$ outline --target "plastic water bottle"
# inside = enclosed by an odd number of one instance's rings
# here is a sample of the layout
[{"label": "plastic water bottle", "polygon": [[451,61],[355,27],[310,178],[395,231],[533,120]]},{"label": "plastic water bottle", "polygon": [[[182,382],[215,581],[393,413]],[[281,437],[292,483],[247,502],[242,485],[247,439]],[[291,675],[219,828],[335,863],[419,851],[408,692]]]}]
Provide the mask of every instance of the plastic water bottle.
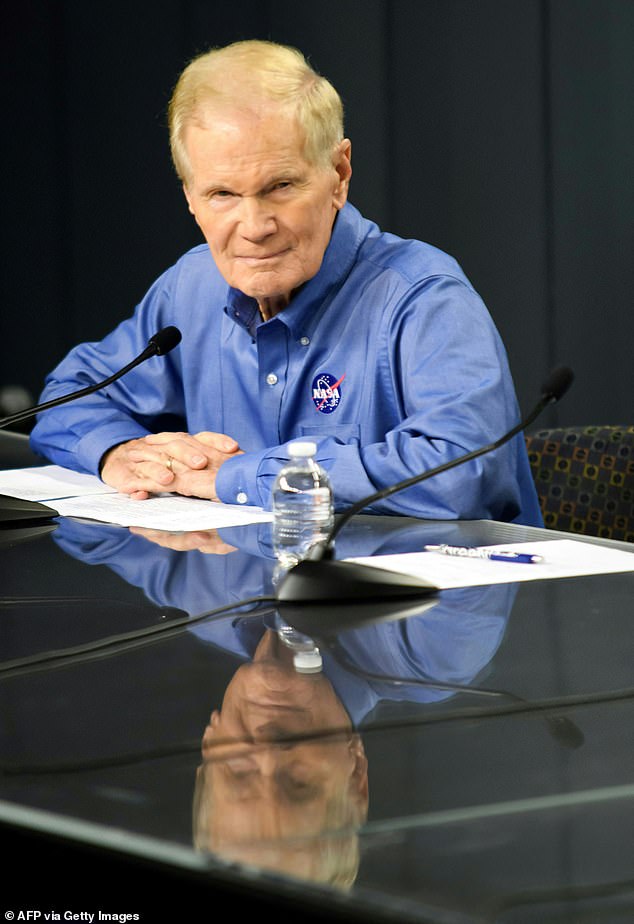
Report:
[{"label": "plastic water bottle", "polygon": [[273,548],[281,568],[289,568],[305,557],[312,546],[326,540],[334,522],[333,494],[328,475],[315,460],[316,444],[311,441],[295,441],[288,445],[290,461],[282,467],[275,480],[272,497],[273,509]]}]

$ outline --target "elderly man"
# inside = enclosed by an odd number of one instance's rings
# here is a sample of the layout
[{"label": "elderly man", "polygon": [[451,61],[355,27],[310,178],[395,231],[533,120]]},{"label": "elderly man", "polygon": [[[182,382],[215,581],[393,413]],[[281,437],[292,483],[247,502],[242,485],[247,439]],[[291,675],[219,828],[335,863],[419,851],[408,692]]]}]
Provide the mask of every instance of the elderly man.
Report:
[{"label": "elderly man", "polygon": [[[430,245],[384,233],[347,202],[351,171],[351,143],[344,137],[342,102],[331,84],[313,70],[297,50],[269,42],[246,40],[203,54],[188,65],[178,81],[169,107],[171,151],[189,209],[207,242],[190,250],[158,279],[132,315],[101,342],[78,345],[49,377],[43,397],[47,400],[106,377],[139,353],[156,330],[172,324],[182,331],[182,345],[167,356],[141,365],[106,391],[42,414],[31,435],[34,449],[54,462],[82,471],[99,473],[106,483],[138,500],[165,491],[228,502],[267,506],[274,477],[287,457],[286,442],[306,435],[318,443],[318,460],[330,473],[337,510],[387,486],[497,439],[518,421],[518,409],[505,351],[488,311],[455,260]],[[541,517],[521,434],[500,450],[383,500],[374,511],[434,518],[488,518],[540,525]]]}]

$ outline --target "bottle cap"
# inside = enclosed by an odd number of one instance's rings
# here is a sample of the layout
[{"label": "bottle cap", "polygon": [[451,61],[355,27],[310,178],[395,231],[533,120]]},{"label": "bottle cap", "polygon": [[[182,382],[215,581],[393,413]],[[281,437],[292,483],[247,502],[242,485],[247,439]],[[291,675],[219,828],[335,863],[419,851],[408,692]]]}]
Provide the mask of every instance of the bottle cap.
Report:
[{"label": "bottle cap", "polygon": [[322,658],[318,647],[310,651],[298,651],[294,653],[293,660],[294,669],[299,673],[315,673],[322,671]]},{"label": "bottle cap", "polygon": [[316,453],[317,447],[315,441],[301,441],[300,440],[289,443],[287,448],[290,456],[293,457],[303,457],[312,456]]}]

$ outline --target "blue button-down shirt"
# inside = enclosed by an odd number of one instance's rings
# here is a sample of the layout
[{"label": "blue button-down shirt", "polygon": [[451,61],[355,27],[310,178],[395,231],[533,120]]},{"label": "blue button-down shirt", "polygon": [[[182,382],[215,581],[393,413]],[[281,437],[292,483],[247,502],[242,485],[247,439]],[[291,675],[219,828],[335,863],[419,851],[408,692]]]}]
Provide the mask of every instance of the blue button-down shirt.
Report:
[{"label": "blue button-down shirt", "polygon": [[[111,375],[144,349],[150,336],[163,326],[176,325],[183,333],[182,343],[167,356],[152,358],[103,391],[42,414],[31,435],[34,449],[55,463],[96,474],[102,454],[113,445],[161,429],[209,430],[234,436],[245,453],[225,462],[217,474],[216,490],[221,501],[268,506],[274,476],[287,459],[286,442],[300,436],[316,440],[319,461],[329,472],[339,510],[378,490],[496,440],[518,422],[519,414],[505,350],[487,309],[454,259],[430,245],[384,233],[348,203],[338,216],[321,268],[294,296],[288,308],[264,323],[254,300],[226,286],[205,244],[192,249],[158,279],[131,317],[100,342],[78,345],[49,377],[41,400],[49,400]],[[378,502],[374,511],[432,518],[489,518],[540,525],[542,520],[521,434],[503,448]]]}]

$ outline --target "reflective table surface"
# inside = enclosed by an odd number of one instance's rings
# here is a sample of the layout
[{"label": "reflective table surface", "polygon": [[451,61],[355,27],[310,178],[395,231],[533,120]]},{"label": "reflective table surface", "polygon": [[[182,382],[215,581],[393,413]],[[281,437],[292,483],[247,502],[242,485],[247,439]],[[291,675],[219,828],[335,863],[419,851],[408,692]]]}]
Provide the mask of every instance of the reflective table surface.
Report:
[{"label": "reflective table surface", "polygon": [[[369,602],[352,616],[336,606],[312,608],[297,634],[274,600],[275,570],[268,523],[205,534],[151,534],[83,521],[57,519],[40,529],[0,531],[1,588],[0,741],[0,819],[10,852],[3,889],[5,908],[78,913],[131,913],[143,920],[190,920],[190,912],[162,917],[159,908],[230,897],[237,912],[272,910],[311,920],[461,922],[633,922],[634,911],[634,572],[450,590],[396,609]],[[561,539],[561,534],[483,522],[451,523],[365,516],[351,521],[337,537],[337,557],[420,550],[426,542],[473,545],[538,538]]]}]

